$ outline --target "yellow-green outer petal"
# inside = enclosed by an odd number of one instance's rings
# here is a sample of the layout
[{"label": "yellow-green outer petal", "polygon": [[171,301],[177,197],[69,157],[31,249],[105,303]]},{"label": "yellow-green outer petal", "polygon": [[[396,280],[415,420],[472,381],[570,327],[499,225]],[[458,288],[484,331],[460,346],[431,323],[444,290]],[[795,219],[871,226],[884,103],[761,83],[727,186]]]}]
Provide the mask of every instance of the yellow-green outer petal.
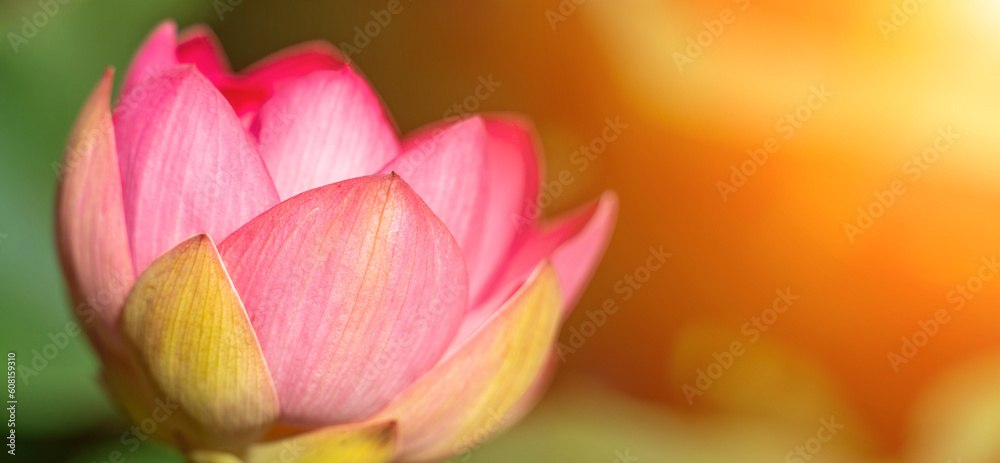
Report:
[{"label": "yellow-green outer petal", "polygon": [[425,461],[441,459],[474,445],[509,424],[505,416],[529,390],[548,361],[560,324],[561,300],[557,276],[548,262],[541,265],[518,292],[481,328],[412,386],[377,416],[374,420],[397,420],[399,428],[398,458],[405,461]]},{"label": "yellow-green outer petal", "polygon": [[278,416],[279,408],[277,396],[266,364],[250,322],[213,243],[207,235],[198,235],[183,242],[157,259],[140,275],[126,301],[121,321],[121,330],[155,386],[166,396],[176,401],[182,410],[199,429],[186,430],[188,445],[224,449],[239,449],[256,439]]},{"label": "yellow-green outer petal", "polygon": [[270,463],[274,462],[303,463],[383,463],[393,459],[396,434],[395,423],[389,422],[365,427],[340,427],[334,426],[320,429],[316,431],[252,447],[247,458],[247,463]]}]

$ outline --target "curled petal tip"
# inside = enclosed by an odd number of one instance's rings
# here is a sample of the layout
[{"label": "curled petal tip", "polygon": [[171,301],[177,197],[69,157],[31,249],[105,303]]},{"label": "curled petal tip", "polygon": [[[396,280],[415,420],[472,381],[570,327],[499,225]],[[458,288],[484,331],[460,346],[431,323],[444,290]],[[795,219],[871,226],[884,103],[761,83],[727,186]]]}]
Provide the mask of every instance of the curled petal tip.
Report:
[{"label": "curled petal tip", "polygon": [[177,29],[177,25],[176,21],[171,18],[162,20],[155,29],[156,33],[165,32],[163,31],[168,30],[175,33]]}]

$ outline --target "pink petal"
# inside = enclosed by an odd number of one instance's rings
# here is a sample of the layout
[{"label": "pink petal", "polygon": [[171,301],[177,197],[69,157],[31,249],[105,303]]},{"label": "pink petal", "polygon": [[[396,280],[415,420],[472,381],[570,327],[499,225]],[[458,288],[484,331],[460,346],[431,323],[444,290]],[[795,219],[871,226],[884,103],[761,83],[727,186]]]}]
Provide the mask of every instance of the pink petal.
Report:
[{"label": "pink petal", "polygon": [[[436,126],[427,128],[408,138],[403,149],[404,153],[382,169],[382,173],[395,172],[405,179],[445,224],[461,246],[467,264],[470,268],[476,265],[479,249],[483,244],[483,218],[486,211],[484,202],[489,191],[487,182],[489,178],[486,168],[486,131],[481,118],[475,117],[446,127]],[[477,288],[472,286],[471,291],[475,292]]]},{"label": "pink petal", "polygon": [[218,80],[217,85],[233,106],[236,113],[242,117],[257,113],[262,105],[279,90],[314,72],[321,71],[337,70],[344,67],[344,60],[335,48],[324,42],[309,42],[282,50],[252,65],[237,75],[233,75],[227,80]]},{"label": "pink petal", "polygon": [[115,114],[124,196],[125,215],[135,267],[139,273],[157,256],[194,234],[205,232],[222,240],[240,226],[278,202],[277,192],[252,142],[225,99],[193,66],[183,66],[163,73],[145,84],[145,98],[137,102],[134,110]]},{"label": "pink petal", "polygon": [[177,42],[176,36],[177,32],[176,25],[173,21],[168,20],[161,23],[146,39],[134,57],[125,78],[122,94],[122,101],[127,101],[132,96],[139,92],[138,88],[145,83],[148,79],[176,66],[178,63],[176,54]]},{"label": "pink petal", "polygon": [[260,110],[260,150],[282,198],[288,198],[304,191],[343,180],[377,172],[399,154],[400,148],[393,127],[384,114],[379,100],[364,80],[348,67],[336,71],[315,72],[278,91]]},{"label": "pink petal", "polygon": [[176,54],[178,62],[195,65],[201,73],[216,85],[220,81],[230,78],[232,74],[231,66],[219,41],[211,29],[203,25],[194,25],[184,30],[181,34],[180,44],[176,48]]},{"label": "pink petal", "polygon": [[346,60],[338,50],[327,42],[315,41],[300,44],[284,49],[265,58],[253,64],[241,73],[249,82],[265,86],[272,92],[302,77],[317,71],[336,70],[344,68]]},{"label": "pink petal", "polygon": [[310,42],[287,48],[259,61],[239,74],[233,73],[228,60],[216,36],[206,25],[195,25],[184,30],[178,44],[176,24],[172,21],[165,21],[159,25],[147,39],[134,59],[126,79],[123,95],[131,93],[145,80],[179,64],[193,64],[222,92],[240,117],[257,112],[262,104],[280,88],[315,71],[341,69],[346,61],[338,50],[325,42]]},{"label": "pink petal", "polygon": [[357,178],[311,190],[280,203],[233,234],[219,249],[246,307],[278,390],[283,420],[294,424],[313,425],[339,423],[369,416],[436,363],[453,338],[466,307],[467,283],[460,248],[442,223],[407,184],[396,175],[380,175]]},{"label": "pink petal", "polygon": [[75,297],[86,305],[79,315],[86,327],[96,318],[102,323],[106,332],[113,333],[126,296],[135,279],[126,228],[115,136],[110,107],[113,72],[108,70],[89,98],[74,127],[60,174],[61,178],[56,217],[61,256],[66,267]]},{"label": "pink petal", "polygon": [[538,263],[548,258],[556,270],[563,296],[563,306],[567,312],[571,311],[593,274],[609,242],[617,215],[618,201],[614,193],[606,192],[594,204],[555,220],[552,224],[529,230],[520,239],[512,258],[502,277],[498,280],[496,297],[501,297],[519,287]]},{"label": "pink petal", "polygon": [[502,268],[502,264],[510,255],[515,238],[519,232],[535,222],[537,215],[538,186],[541,173],[541,159],[538,155],[536,135],[530,122],[515,116],[493,116],[485,117],[485,126],[488,134],[487,157],[487,171],[489,178],[484,182],[490,187],[483,204],[484,215],[481,229],[483,246],[476,250],[469,264],[471,294],[473,303],[481,303],[490,295],[487,290]]}]

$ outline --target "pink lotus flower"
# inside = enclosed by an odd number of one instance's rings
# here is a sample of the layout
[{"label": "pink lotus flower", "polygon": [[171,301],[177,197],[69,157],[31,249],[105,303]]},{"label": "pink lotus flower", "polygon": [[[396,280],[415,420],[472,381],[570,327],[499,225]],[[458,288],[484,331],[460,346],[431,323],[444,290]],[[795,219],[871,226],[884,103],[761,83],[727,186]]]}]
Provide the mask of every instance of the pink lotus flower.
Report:
[{"label": "pink lotus flower", "polygon": [[380,101],[364,79],[327,44],[308,44],[279,53],[240,73],[233,73],[210,30],[196,26],[177,37],[174,23],[165,23],[152,34],[134,60],[113,114],[110,107],[112,72],[108,71],[87,102],[72,134],[59,196],[58,232],[62,258],[80,318],[103,361],[106,385],[137,425],[180,448],[194,461],[405,461],[443,458],[469,447],[523,415],[544,387],[559,327],[581,293],[609,240],[617,206],[610,192],[588,207],[543,226],[532,217],[541,174],[534,135],[527,121],[511,116],[479,116],[426,128],[400,140]]}]

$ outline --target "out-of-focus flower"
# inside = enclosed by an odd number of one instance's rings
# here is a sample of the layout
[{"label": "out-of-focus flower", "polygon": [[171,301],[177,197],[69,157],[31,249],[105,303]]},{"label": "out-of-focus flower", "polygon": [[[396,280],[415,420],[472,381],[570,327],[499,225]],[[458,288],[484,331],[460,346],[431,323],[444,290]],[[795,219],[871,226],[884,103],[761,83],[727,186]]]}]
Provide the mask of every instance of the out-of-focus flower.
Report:
[{"label": "out-of-focus flower", "polygon": [[240,73],[233,73],[210,30],[195,27],[178,36],[172,22],[155,30],[134,60],[113,114],[110,107],[112,72],[107,72],[86,104],[71,137],[59,198],[58,232],[62,258],[80,318],[103,361],[105,383],[144,434],[154,434],[183,450],[193,461],[371,461],[440,459],[469,447],[523,415],[543,388],[558,327],[581,293],[608,242],[618,205],[610,192],[583,209],[544,225],[537,223],[535,204],[541,172],[531,125],[515,116],[479,116],[423,129],[401,141],[375,93],[356,70],[325,44],[308,44],[279,53]]}]

